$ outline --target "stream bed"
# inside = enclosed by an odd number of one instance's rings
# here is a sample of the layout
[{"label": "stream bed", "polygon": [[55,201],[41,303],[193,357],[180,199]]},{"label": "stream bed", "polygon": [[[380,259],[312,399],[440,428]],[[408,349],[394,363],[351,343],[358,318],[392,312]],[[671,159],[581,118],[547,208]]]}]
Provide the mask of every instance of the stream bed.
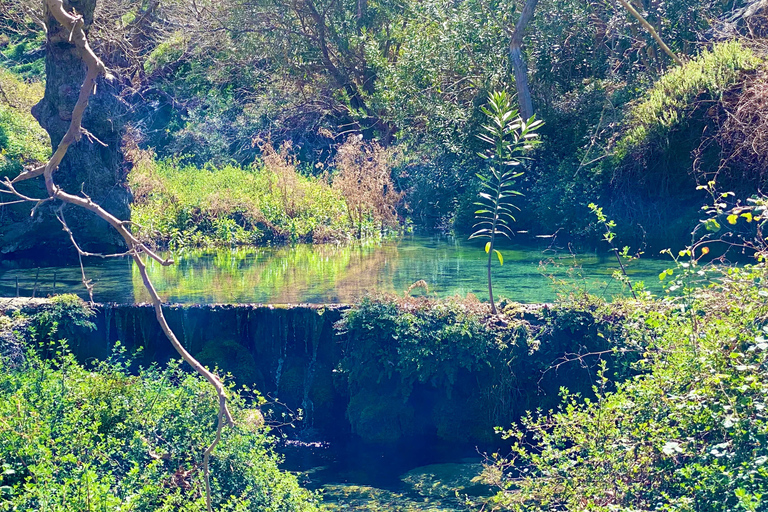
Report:
[{"label": "stream bed", "polygon": [[307,488],[321,491],[324,511],[394,512],[461,512],[479,508],[484,500],[496,491],[482,482],[480,476],[483,470],[483,458],[476,452],[449,455],[437,449],[376,451],[358,447],[345,456],[324,443],[306,443],[290,441],[279,449],[287,457],[282,467],[297,474],[301,483]]}]

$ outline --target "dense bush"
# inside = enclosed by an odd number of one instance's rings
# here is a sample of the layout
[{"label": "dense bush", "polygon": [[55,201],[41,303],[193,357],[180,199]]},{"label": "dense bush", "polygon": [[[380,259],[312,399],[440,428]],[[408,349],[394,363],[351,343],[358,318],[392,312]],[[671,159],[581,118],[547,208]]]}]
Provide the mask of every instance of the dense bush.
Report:
[{"label": "dense bush", "polygon": [[702,101],[719,101],[729,88],[742,80],[746,72],[753,70],[762,62],[753,51],[735,41],[714,45],[711,51],[705,51],[701,55],[679,67],[670,71],[654,84],[631,109],[627,122],[627,131],[618,144],[615,157],[620,160],[634,150],[642,150],[644,145],[662,143],[671,131],[686,122],[686,116]]},{"label": "dense bush", "polygon": [[[565,384],[575,391],[589,393],[595,365],[602,354],[610,361],[611,370],[618,375],[626,374],[626,362],[612,356],[622,354],[622,319],[627,315],[622,302],[611,305],[592,301],[580,301],[560,307],[529,308],[501,301],[502,317],[491,315],[489,306],[476,300],[453,298],[445,300],[381,298],[365,300],[346,313],[337,327],[345,336],[344,356],[339,367],[350,393],[347,415],[354,433],[369,441],[389,442],[393,440],[433,436],[459,444],[471,439],[493,442],[493,425],[519,418],[529,409],[539,407],[546,409],[557,405],[559,388]],[[551,372],[552,364],[564,362]],[[580,365],[577,355],[585,356]]]},{"label": "dense bush", "polygon": [[[61,339],[69,323],[87,324],[90,311],[75,298],[56,299],[51,306],[29,319],[25,329],[25,360],[20,364],[4,357],[0,362],[0,510],[84,511],[88,510],[205,511],[202,453],[215,435],[217,400],[208,383],[174,363],[163,369],[153,366],[133,375],[127,371],[128,360],[118,349],[108,361],[95,362],[88,368],[76,362],[66,349],[66,342]],[[230,406],[238,425],[224,430],[223,438],[211,457],[213,503],[217,510],[283,512],[316,510],[314,496],[299,486],[293,476],[279,470],[260,413],[233,391]],[[12,328],[12,322],[3,321],[2,328]],[[41,358],[40,347],[47,357]]]},{"label": "dense bush", "polygon": [[691,289],[676,299],[667,301],[666,311],[645,310],[624,334],[644,348],[634,368],[640,375],[620,383],[604,374],[596,383],[594,399],[585,400],[565,390],[561,408],[556,413],[534,413],[504,434],[515,441],[513,456],[488,468],[487,476],[504,487],[494,500],[498,510],[584,510],[607,511],[656,510],[709,512],[742,510],[751,511],[764,510],[768,488],[766,398],[768,391],[768,278],[763,266],[727,270],[717,284],[705,289]]}]

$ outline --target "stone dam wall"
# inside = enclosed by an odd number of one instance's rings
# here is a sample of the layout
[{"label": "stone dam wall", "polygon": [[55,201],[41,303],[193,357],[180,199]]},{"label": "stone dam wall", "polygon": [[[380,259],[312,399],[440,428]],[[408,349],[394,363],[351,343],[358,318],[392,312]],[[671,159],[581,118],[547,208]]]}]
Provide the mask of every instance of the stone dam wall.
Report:
[{"label": "stone dam wall", "polygon": [[[406,384],[395,374],[383,379],[351,382],[343,364],[360,357],[359,348],[335,326],[349,306],[337,305],[301,305],[287,306],[242,304],[238,305],[165,305],[165,315],[184,347],[206,366],[219,368],[219,374],[229,373],[236,383],[259,391],[273,405],[267,407],[278,424],[301,413],[293,431],[310,440],[351,441],[374,444],[443,442],[468,446],[489,445],[502,442],[494,432],[494,426],[507,426],[530,410],[557,406],[562,385],[587,397],[591,392],[598,359],[589,357],[564,363],[564,355],[611,352],[604,320],[589,311],[554,310],[544,306],[522,307],[516,317],[525,321],[510,331],[506,341],[486,354],[480,366],[456,371],[449,393],[435,379],[412,379]],[[66,326],[70,349],[81,362],[118,356],[115,347],[120,346],[135,367],[162,363],[179,358],[158,325],[153,308],[147,304],[96,304],[95,328],[91,330],[75,326]],[[47,301],[39,299],[12,306],[32,315],[48,305]]]}]

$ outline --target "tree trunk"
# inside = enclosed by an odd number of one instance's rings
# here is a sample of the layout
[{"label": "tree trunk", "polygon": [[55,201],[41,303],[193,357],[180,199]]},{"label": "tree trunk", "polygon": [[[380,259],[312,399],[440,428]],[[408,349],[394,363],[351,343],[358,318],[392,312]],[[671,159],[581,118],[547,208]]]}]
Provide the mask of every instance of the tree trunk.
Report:
[{"label": "tree trunk", "polygon": [[533,116],[534,112],[532,102],[527,76],[527,67],[522,55],[522,44],[525,30],[527,26],[533,18],[534,12],[539,0],[526,0],[526,1],[516,25],[510,41],[509,54],[510,62],[514,72],[516,88],[520,114],[522,118],[526,120]]},{"label": "tree trunk", "polygon": [[[56,182],[66,191],[73,194],[84,193],[119,219],[128,219],[130,215],[129,205],[131,196],[127,184],[120,147],[125,110],[117,97],[115,86],[104,80],[99,80],[97,90],[85,112],[83,126],[105,145],[90,141],[84,136],[81,141],[72,145],[55,174]],[[73,110],[86,74],[86,66],[80,57],[77,47],[70,40],[70,33],[57,22],[46,6],[44,21],[48,29],[46,47],[46,85],[44,97],[32,110],[32,114],[49,134],[54,151],[68,129]],[[0,240],[4,252],[25,252],[62,257],[62,251],[72,253],[72,245],[52,211],[53,206],[49,203],[40,207],[33,217],[27,216],[8,231],[3,230]],[[108,223],[79,208],[67,207],[65,213],[67,220],[83,249],[92,252],[110,252],[125,247],[125,243]],[[86,32],[92,22],[97,0],[64,0],[64,7],[69,12],[74,10],[84,18]]]}]

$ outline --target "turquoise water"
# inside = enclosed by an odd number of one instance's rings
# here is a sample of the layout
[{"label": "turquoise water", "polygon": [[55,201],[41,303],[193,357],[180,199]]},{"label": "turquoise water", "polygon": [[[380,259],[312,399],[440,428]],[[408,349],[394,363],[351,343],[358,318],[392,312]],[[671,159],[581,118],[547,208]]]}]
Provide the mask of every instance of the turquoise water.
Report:
[{"label": "turquoise water", "polygon": [[[348,303],[356,301],[368,294],[381,292],[401,295],[414,283],[423,279],[429,288],[414,288],[412,295],[448,296],[473,294],[487,301],[486,255],[482,246],[447,237],[408,237],[401,240],[376,244],[330,245],[200,251],[174,254],[176,265],[164,267],[152,261],[148,266],[152,280],[165,301],[177,303]],[[606,250],[583,254],[572,254],[562,249],[510,246],[501,248],[505,260],[502,267],[494,257],[493,276],[495,296],[526,303],[548,302],[569,291],[587,291],[607,298],[629,292],[611,275],[619,268],[614,255]],[[17,279],[21,296],[46,296],[55,292],[85,294],[79,266],[4,269],[0,274],[0,295],[15,296]],[[143,302],[149,299],[131,260],[86,260],[86,276],[94,282],[94,300],[101,302]],[[657,274],[673,265],[666,259],[641,259],[627,263],[627,272],[632,282],[643,281],[653,293],[662,293]]]}]

